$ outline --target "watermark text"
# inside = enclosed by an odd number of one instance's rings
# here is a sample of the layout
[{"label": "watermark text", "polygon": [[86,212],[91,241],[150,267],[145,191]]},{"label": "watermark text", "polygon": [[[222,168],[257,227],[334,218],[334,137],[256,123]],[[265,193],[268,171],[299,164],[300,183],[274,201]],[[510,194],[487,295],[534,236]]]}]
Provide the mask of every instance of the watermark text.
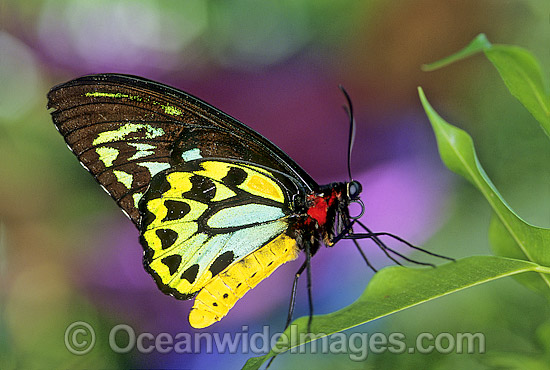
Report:
[{"label": "watermark text", "polygon": [[[250,333],[248,326],[243,326],[239,332],[224,333],[198,332],[163,333],[136,332],[129,324],[119,324],[112,327],[106,339],[111,350],[116,353],[130,353],[136,351],[143,354],[156,353],[164,354],[173,353],[183,354],[214,353],[248,353],[256,355],[268,354],[270,350],[278,354],[287,351],[293,353],[316,353],[347,354],[352,361],[363,361],[371,354],[381,354],[387,352],[395,354],[412,353],[430,354],[435,352],[443,354],[455,353],[460,354],[485,354],[485,337],[483,333],[435,333],[426,332],[418,334],[413,340],[407,340],[406,335],[400,332],[386,333],[336,333],[328,335],[323,333],[300,333],[295,326],[291,326],[289,331],[271,333],[270,326],[264,326],[261,332]],[[65,332],[65,346],[73,354],[84,355],[90,352],[96,344],[96,335],[92,325],[79,320],[69,325]],[[299,345],[306,342],[310,342],[308,346]]]}]

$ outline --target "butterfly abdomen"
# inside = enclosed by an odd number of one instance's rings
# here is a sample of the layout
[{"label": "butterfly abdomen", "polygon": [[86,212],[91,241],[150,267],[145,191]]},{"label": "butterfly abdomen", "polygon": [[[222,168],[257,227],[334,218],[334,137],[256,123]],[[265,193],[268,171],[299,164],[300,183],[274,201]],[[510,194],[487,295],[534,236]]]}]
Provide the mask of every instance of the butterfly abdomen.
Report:
[{"label": "butterfly abdomen", "polygon": [[235,304],[247,292],[272,273],[281,265],[297,258],[299,252],[295,240],[282,233],[276,238],[261,248],[232,265],[214,277],[198,294],[195,299],[194,305],[189,315],[189,323],[196,328],[204,328],[222,319]]}]

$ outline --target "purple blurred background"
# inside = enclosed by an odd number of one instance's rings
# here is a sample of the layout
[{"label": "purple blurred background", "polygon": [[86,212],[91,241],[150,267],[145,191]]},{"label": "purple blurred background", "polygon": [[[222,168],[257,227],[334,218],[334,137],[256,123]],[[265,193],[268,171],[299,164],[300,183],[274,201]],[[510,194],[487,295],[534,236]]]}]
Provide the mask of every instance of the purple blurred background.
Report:
[{"label": "purple blurred background", "polygon": [[[251,354],[139,354],[116,354],[108,348],[108,332],[115,324],[128,324],[138,332],[194,333],[186,320],[191,304],[163,295],[142,267],[138,232],[81,167],[56,132],[45,107],[47,90],[56,84],[90,73],[113,72],[136,74],[180,88],[212,104],[255,129],[284,150],[321,183],[347,180],[346,162],[348,126],[340,84],[346,88],[354,103],[357,131],[352,162],[353,176],[363,184],[364,221],[372,230],[392,232],[433,251],[455,257],[488,253],[486,234],[489,211],[471,189],[441,165],[433,135],[419,103],[416,87],[421,85],[435,108],[475,136],[486,170],[503,184],[503,193],[535,221],[548,221],[521,195],[529,192],[513,181],[535,175],[539,167],[529,160],[543,151],[534,123],[525,128],[501,128],[502,118],[530,119],[520,106],[514,107],[495,71],[480,57],[431,73],[421,72],[420,66],[455,52],[483,31],[494,42],[520,44],[548,62],[548,7],[545,1],[478,2],[310,0],[272,2],[238,1],[41,1],[23,2],[5,0],[0,7],[0,256],[0,368],[221,368],[239,368]],[[313,294],[316,313],[328,313],[350,304],[361,294],[373,273],[360,258],[352,243],[343,241],[333,248],[322,248],[313,260]],[[223,321],[204,331],[213,332],[261,331],[264,324],[279,332],[284,324],[293,277],[303,258],[284,266],[244,297]],[[340,356],[287,356],[276,360],[272,368],[365,368],[392,368],[399,360],[354,362]],[[69,353],[62,342],[65,329],[74,321],[87,321],[97,330],[97,348],[83,357]],[[308,314],[305,279],[301,279],[295,317]],[[374,265],[380,267],[390,264],[374,246],[362,243]],[[440,358],[428,357],[416,363],[428,369],[444,364]],[[391,321],[379,320],[358,330],[385,330]],[[509,157],[510,144],[516,153],[529,146],[527,161]],[[444,317],[450,308],[444,306],[431,317]],[[454,328],[464,329],[458,321],[447,321]],[[513,145],[518,135],[527,139]]]}]

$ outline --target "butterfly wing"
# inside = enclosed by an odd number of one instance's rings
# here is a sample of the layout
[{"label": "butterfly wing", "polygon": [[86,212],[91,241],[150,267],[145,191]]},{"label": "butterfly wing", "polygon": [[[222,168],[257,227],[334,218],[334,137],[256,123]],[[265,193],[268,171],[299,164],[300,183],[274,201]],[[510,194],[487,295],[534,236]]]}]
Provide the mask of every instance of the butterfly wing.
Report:
[{"label": "butterfly wing", "polygon": [[287,217],[293,212],[288,208],[289,200],[277,179],[253,166],[210,160],[203,160],[181,165],[155,176],[140,205],[143,214],[142,229],[142,243],[145,249],[145,264],[163,291],[183,299],[193,297],[212,277],[284,232],[288,226]]},{"label": "butterfly wing", "polygon": [[193,298],[200,291],[190,315],[190,325],[199,328],[205,327],[221,319],[244,294],[269,275],[280,265],[297,257],[299,249],[295,240],[285,234],[293,211],[289,208],[290,199],[281,182],[269,171],[252,165],[211,159],[196,159],[176,166],[155,176],[140,203],[140,209],[142,213],[141,242],[145,250],[144,264],[162,291],[181,299]]},{"label": "butterfly wing", "polygon": [[101,74],[82,77],[54,87],[48,94],[48,108],[56,108],[52,113],[54,123],[70,148],[85,167],[128,215],[135,224],[139,224],[138,203],[154,175],[179,163],[199,158],[220,158],[251,163],[286,174],[285,186],[309,189],[318,187],[311,177],[283,152],[262,136],[236,120],[199,99],[181,91],[153,81],[134,76],[114,74]]},{"label": "butterfly wing", "polygon": [[300,196],[319,186],[288,156],[265,138],[219,110],[186,93],[152,81],[133,76],[105,74],[86,76],[55,87],[48,96],[54,122],[70,148],[81,162],[128,215],[140,230],[146,269],[154,278],[162,291],[181,299],[191,298],[198,294],[190,316],[190,323],[196,327],[205,327],[222,318],[239,298],[274,271],[280,265],[297,257],[299,249],[296,240],[286,235],[296,195]]}]

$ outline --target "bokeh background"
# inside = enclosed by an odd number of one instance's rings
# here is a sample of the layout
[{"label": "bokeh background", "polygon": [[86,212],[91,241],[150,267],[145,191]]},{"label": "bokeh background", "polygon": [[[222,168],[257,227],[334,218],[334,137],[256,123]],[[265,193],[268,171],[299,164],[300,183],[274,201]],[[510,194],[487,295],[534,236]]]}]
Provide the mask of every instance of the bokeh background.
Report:
[{"label": "bokeh background", "polygon": [[[352,165],[354,176],[364,184],[363,199],[368,209],[362,220],[375,230],[393,232],[438,253],[456,257],[491,253],[486,235],[491,213],[485,201],[468,183],[446,170],[439,160],[435,140],[419,102],[416,87],[422,85],[430,101],[445,118],[472,134],[483,166],[512,207],[529,222],[550,227],[549,142],[527,111],[510,95],[491,64],[480,55],[436,72],[422,72],[420,66],[455,52],[483,31],[492,42],[521,45],[537,55],[548,77],[550,34],[550,6],[546,0],[445,2],[437,0],[406,1],[306,0],[255,1],[251,0],[119,1],[1,0],[0,11],[0,369],[239,368],[251,354],[187,353],[115,354],[108,346],[109,330],[118,323],[132,326],[137,333],[195,333],[186,320],[192,302],[178,301],[161,293],[142,267],[138,231],[78,163],[55,130],[46,107],[46,93],[54,85],[85,74],[107,72],[131,73],[160,81],[192,93],[249,125],[286,151],[320,183],[347,180],[346,164],[348,125],[338,84],[346,86],[355,106],[357,133]],[[363,362],[352,362],[346,354],[281,355],[271,368],[343,369],[444,368],[530,368],[525,358],[541,359],[546,343],[539,328],[550,312],[544,300],[509,278],[454,294],[351,330],[361,332],[403,332],[412,340],[420,332],[483,332],[486,337],[487,354],[371,355]],[[316,313],[328,313],[352,303],[364,289],[372,275],[350,243],[342,242],[332,249],[322,248],[313,260],[313,294]],[[222,322],[204,331],[215,332],[260,332],[265,324],[275,333],[283,328],[293,275],[301,260],[284,266],[244,297]],[[89,354],[77,357],[64,348],[64,331],[74,321],[86,321],[96,330],[97,344]],[[308,314],[305,286],[300,283],[296,316]],[[363,245],[378,268],[389,264],[371,244]]]}]

